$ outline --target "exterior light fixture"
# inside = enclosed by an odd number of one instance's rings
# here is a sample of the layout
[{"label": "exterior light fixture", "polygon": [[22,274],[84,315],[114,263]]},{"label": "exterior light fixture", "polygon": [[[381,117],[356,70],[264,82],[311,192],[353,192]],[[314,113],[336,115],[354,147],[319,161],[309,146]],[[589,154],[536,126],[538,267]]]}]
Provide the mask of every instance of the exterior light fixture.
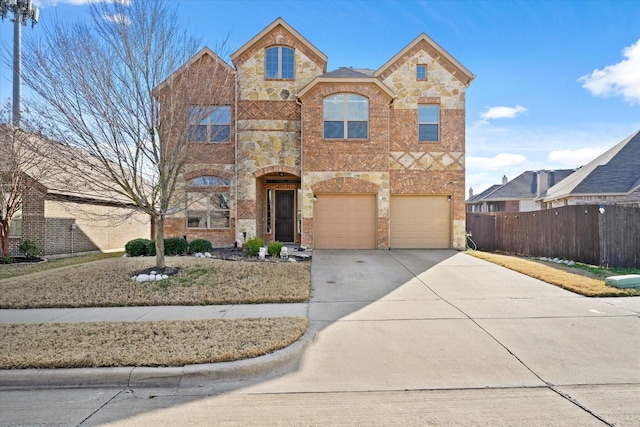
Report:
[{"label": "exterior light fixture", "polygon": [[38,22],[40,10],[37,6],[34,6],[32,0],[0,0],[0,15],[3,21],[8,17],[9,12],[13,13],[14,30],[13,51],[13,125],[17,127],[21,126],[21,28],[22,25],[26,25],[30,20],[32,28]]}]

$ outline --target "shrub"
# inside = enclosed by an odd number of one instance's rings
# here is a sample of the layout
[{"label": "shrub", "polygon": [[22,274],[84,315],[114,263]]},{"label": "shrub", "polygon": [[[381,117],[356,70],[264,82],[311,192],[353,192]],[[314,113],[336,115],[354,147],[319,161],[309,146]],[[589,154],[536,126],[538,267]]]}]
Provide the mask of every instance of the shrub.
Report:
[{"label": "shrub", "polygon": [[42,253],[42,249],[39,243],[35,240],[25,239],[20,243],[19,250],[25,254],[29,258],[39,257]]},{"label": "shrub", "polygon": [[156,255],[156,244],[155,240],[150,240],[147,246],[147,255],[150,256],[155,257]]},{"label": "shrub", "polygon": [[210,241],[203,239],[193,239],[189,244],[190,253],[201,253],[210,252],[212,249],[212,245]]},{"label": "shrub", "polygon": [[273,241],[269,243],[268,247],[268,251],[269,255],[274,256],[275,256],[279,255],[283,246],[283,243],[278,241]]},{"label": "shrub", "polygon": [[264,246],[264,241],[261,239],[256,237],[256,238],[249,239],[245,244],[244,250],[247,255],[250,256],[257,256],[259,253],[259,249]]},{"label": "shrub", "polygon": [[164,241],[165,255],[169,256],[178,255],[183,255],[186,253],[188,244],[184,238],[178,237],[171,237],[169,238],[165,238]]},{"label": "shrub", "polygon": [[0,264],[10,264],[14,262],[14,260],[12,257],[8,256],[0,256]]},{"label": "shrub", "polygon": [[148,255],[148,249],[150,241],[147,239],[140,238],[136,239],[127,242],[125,246],[125,250],[128,256],[135,257]]}]

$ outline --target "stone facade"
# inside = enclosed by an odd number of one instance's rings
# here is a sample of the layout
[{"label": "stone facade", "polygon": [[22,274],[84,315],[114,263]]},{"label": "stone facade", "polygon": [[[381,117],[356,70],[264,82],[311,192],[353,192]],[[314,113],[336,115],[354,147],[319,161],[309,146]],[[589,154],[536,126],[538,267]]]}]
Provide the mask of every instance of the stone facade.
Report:
[{"label": "stone facade", "polygon": [[[187,234],[189,238],[208,238],[217,246],[234,245],[256,235],[268,242],[278,238],[275,196],[279,191],[293,192],[294,233],[289,242],[313,247],[314,202],[316,194],[375,194],[377,214],[376,246],[388,249],[390,238],[390,196],[403,194],[449,196],[453,206],[451,212],[452,228],[451,247],[461,249],[465,246],[464,164],[465,160],[465,90],[474,76],[427,36],[422,34],[378,70],[361,71],[350,69],[341,73],[326,73],[327,58],[281,18],[271,24],[230,56],[234,66],[233,123],[234,135],[229,145],[213,147],[190,144],[191,160],[185,171],[189,177],[212,175],[230,178],[230,227],[222,230],[187,229],[184,209],[167,220],[166,236]],[[328,96],[347,93],[365,97],[368,103],[367,136],[362,139],[324,139],[323,100]],[[276,45],[294,50],[294,77],[289,79],[265,78],[266,50]],[[434,142],[419,142],[418,137],[418,106],[424,104],[439,105],[439,139]],[[426,66],[427,79],[416,79],[416,66]]]}]

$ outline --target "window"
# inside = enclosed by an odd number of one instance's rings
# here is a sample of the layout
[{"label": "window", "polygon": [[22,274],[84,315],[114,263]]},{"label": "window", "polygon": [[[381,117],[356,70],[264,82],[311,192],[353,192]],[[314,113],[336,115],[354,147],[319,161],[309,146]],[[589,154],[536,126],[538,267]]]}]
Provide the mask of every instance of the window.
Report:
[{"label": "window", "polygon": [[215,176],[200,176],[187,181],[189,191],[187,191],[187,228],[224,229],[230,227],[230,210],[229,206],[230,192],[228,188],[230,181],[226,179]]},{"label": "window", "polygon": [[[9,229],[9,237],[22,237],[22,209],[19,209],[13,213]],[[5,217],[6,215],[7,206],[4,202],[10,198],[10,193],[4,193],[3,197],[0,197],[0,213],[1,217]]]},{"label": "window", "polygon": [[272,229],[272,191],[271,189],[267,189],[266,198],[266,231],[267,233],[271,233]]},{"label": "window", "polygon": [[419,141],[427,142],[438,141],[439,139],[439,105],[420,105],[418,108],[419,134]]},{"label": "window", "polygon": [[189,112],[189,120],[188,137],[190,142],[230,142],[231,120],[231,108],[228,106],[213,106],[205,107],[191,106]]},{"label": "window", "polygon": [[282,46],[277,46],[266,49],[265,70],[265,78],[270,79],[294,79],[294,50],[290,48]]},{"label": "window", "polygon": [[416,76],[417,80],[427,80],[427,66],[425,65],[417,65],[416,72]]},{"label": "window", "polygon": [[324,138],[329,139],[368,139],[368,99],[359,95],[349,94],[337,94],[325,98],[323,102]]}]

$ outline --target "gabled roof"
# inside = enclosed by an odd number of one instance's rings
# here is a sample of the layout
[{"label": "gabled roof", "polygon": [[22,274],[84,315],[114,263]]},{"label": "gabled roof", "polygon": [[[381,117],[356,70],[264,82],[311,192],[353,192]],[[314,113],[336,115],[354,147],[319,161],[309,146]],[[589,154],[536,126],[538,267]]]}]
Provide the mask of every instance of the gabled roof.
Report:
[{"label": "gabled roof", "polygon": [[367,69],[358,69],[342,67],[330,72],[319,76],[314,79],[307,85],[298,92],[297,97],[301,98],[319,83],[374,83],[380,90],[388,95],[390,99],[395,98],[395,94],[377,78],[370,75],[367,71]]},{"label": "gabled roof", "polygon": [[544,202],[576,195],[623,195],[631,193],[640,187],[640,132],[639,130],[578,170],[565,180],[548,189]]},{"label": "gabled roof", "polygon": [[323,74],[322,77],[339,78],[366,78],[373,77],[374,70],[364,69],[360,69],[349,67],[341,67],[333,71]]},{"label": "gabled roof", "polygon": [[473,196],[466,200],[466,203],[472,203],[481,201],[490,194],[501,186],[500,184],[495,184],[490,187],[482,192]]},{"label": "gabled roof", "polygon": [[280,17],[279,17],[265,28],[259,33],[230,55],[231,60],[235,63],[236,59],[276,28],[276,27],[281,26],[284,28],[302,43],[307,48],[320,58],[324,62],[325,66],[328,60],[327,56],[318,49]]},{"label": "gabled roof", "polygon": [[210,56],[217,62],[221,64],[231,73],[235,73],[235,69],[234,69],[225,61],[209,48],[205,46],[193,56],[184,64],[168,77],[153,90],[156,91],[160,91],[166,86],[171,84],[173,80],[186,71],[187,69],[206,55]]},{"label": "gabled roof", "polygon": [[545,171],[548,175],[550,180],[549,185],[551,186],[558,182],[562,181],[573,173],[574,169],[564,169],[560,170],[540,171],[526,171],[510,181],[502,185],[495,185],[481,193],[478,197],[474,196],[467,201],[467,203],[489,202],[493,202],[511,200],[529,200],[538,198],[538,174]]},{"label": "gabled roof", "polygon": [[410,51],[417,45],[422,42],[425,43],[436,52],[434,59],[438,61],[441,61],[450,66],[449,71],[459,80],[467,86],[476,76],[466,68],[437,43],[424,33],[422,33],[374,73],[374,77],[379,77],[395,65],[395,63],[399,61]]}]

